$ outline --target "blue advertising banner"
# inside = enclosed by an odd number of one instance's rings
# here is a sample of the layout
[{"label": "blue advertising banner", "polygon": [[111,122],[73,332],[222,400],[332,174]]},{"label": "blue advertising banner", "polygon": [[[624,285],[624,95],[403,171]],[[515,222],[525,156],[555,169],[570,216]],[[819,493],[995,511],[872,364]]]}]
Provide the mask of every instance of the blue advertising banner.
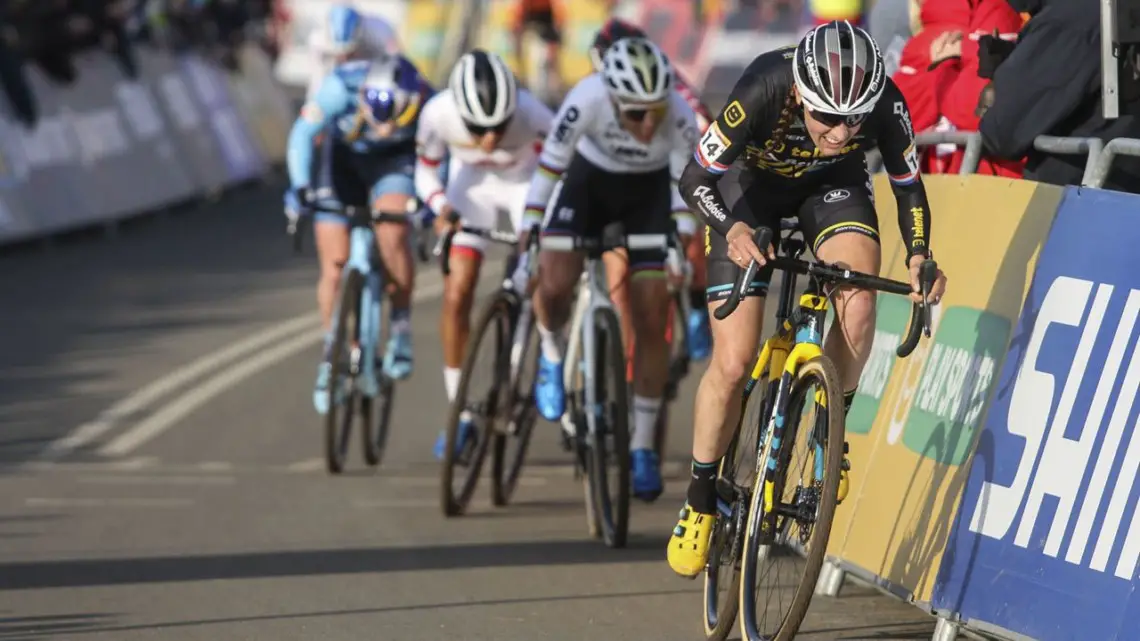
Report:
[{"label": "blue advertising banner", "polygon": [[1140,459],[1136,399],[1140,386],[1140,359],[1136,339],[1140,302],[1140,196],[1096,190],[1068,188],[1041,254],[977,447],[932,599],[934,608],[958,611],[965,620],[979,620],[1043,641],[1098,641],[1135,639],[1140,628],[1140,596],[1134,596],[1140,550],[1140,490],[1136,485]]}]

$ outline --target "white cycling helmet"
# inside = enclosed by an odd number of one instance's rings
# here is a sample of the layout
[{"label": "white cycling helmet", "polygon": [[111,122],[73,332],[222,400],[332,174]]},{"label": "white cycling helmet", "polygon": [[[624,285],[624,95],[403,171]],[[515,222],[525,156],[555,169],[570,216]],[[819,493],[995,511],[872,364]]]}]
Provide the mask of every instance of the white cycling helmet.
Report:
[{"label": "white cycling helmet", "polygon": [[449,88],[463,120],[470,126],[493,128],[502,125],[513,115],[516,108],[518,91],[516,78],[504,61],[496,54],[477,49],[463,55],[457,62],[450,75]]},{"label": "white cycling helmet", "polygon": [[843,116],[855,116],[872,112],[885,87],[885,67],[878,45],[868,33],[844,20],[830,22],[815,28],[802,39],[796,48],[793,63],[794,82],[805,105],[811,110]]},{"label": "white cycling helmet", "polygon": [[607,49],[602,59],[602,76],[612,97],[623,103],[660,103],[667,99],[673,83],[673,74],[671,66],[666,56],[656,45],[646,38],[634,37],[618,39]]},{"label": "white cycling helmet", "polygon": [[339,3],[331,6],[328,14],[326,27],[328,48],[332,53],[340,55],[350,53],[360,46],[363,36],[363,19],[359,12],[347,4]]}]

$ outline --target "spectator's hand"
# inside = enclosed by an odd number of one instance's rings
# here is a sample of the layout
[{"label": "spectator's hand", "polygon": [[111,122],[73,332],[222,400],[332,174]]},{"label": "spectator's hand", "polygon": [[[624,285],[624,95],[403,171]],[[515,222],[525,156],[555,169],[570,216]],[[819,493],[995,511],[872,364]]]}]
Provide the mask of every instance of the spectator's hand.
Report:
[{"label": "spectator's hand", "polygon": [[997,67],[1011,54],[1016,45],[1016,42],[1009,42],[999,37],[996,28],[994,34],[981,36],[978,43],[979,59],[979,67],[978,74],[980,78],[992,79]]},{"label": "spectator's hand", "polygon": [[944,32],[935,38],[930,47],[930,57],[932,66],[950,58],[962,56],[962,41],[963,35],[961,31],[956,30]]},{"label": "spectator's hand", "polygon": [[980,118],[984,116],[985,112],[994,104],[995,94],[992,81],[983,88],[979,96],[975,111],[975,115]]}]

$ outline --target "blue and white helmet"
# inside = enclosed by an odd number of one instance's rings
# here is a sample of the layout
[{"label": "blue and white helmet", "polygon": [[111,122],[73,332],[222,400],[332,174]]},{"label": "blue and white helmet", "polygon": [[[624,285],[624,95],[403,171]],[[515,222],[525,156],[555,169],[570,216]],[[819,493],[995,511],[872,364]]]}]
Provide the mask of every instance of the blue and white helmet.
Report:
[{"label": "blue and white helmet", "polygon": [[333,4],[329,12],[326,26],[328,46],[333,53],[341,55],[349,53],[357,49],[360,45],[363,38],[363,18],[357,10],[346,4]]},{"label": "blue and white helmet", "polygon": [[373,121],[381,123],[395,121],[400,122],[409,112],[414,114],[420,95],[417,76],[412,68],[398,57],[381,62],[373,63],[361,87],[361,107],[367,111]]}]

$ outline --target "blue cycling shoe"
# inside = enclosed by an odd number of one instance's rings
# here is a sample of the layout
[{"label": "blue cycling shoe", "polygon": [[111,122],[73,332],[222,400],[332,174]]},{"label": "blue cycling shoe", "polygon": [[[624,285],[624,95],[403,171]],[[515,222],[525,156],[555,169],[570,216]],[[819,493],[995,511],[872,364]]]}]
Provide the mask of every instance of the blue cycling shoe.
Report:
[{"label": "blue cycling shoe", "polygon": [[[455,445],[455,456],[459,457],[467,443],[474,436],[473,423],[470,419],[461,418],[457,430],[457,439]],[[444,451],[446,443],[446,430],[441,430],[433,449],[434,455],[437,460],[442,460],[444,457]]]},{"label": "blue cycling shoe", "polygon": [[707,359],[711,353],[712,342],[711,331],[707,309],[691,309],[688,318],[689,358],[694,361],[701,361]]},{"label": "blue cycling shoe", "polygon": [[413,356],[412,336],[410,332],[397,332],[389,340],[384,354],[383,369],[386,376],[393,380],[405,380],[412,374],[414,361]]},{"label": "blue cycling shoe", "polygon": [[318,372],[314,388],[313,399],[314,407],[319,415],[326,415],[330,407],[330,399],[329,386],[331,375],[331,363],[325,362],[321,362],[318,368]]},{"label": "blue cycling shoe", "polygon": [[651,449],[639,449],[631,451],[632,467],[632,483],[633,495],[637,498],[646,502],[652,502],[663,493],[663,484],[659,466],[658,455]]},{"label": "blue cycling shoe", "polygon": [[563,363],[550,361],[544,355],[540,354],[537,374],[535,384],[535,399],[537,408],[541,416],[549,421],[557,421],[563,415],[565,408],[565,402],[563,386]]}]

